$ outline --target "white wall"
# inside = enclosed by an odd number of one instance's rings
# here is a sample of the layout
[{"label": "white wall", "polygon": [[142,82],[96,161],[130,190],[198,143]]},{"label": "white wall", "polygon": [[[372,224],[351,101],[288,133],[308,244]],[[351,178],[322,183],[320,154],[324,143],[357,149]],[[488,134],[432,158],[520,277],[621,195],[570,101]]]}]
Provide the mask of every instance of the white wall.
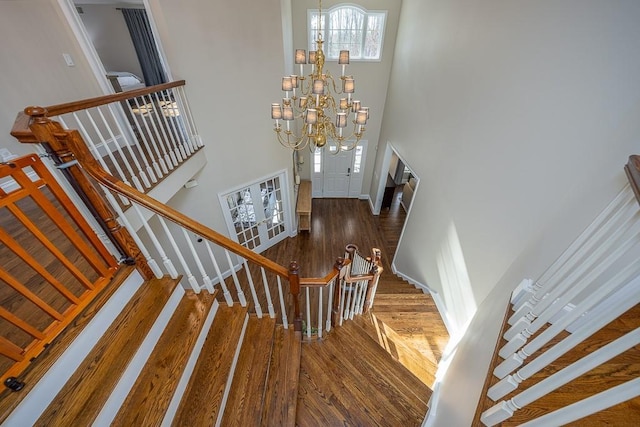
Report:
[{"label": "white wall", "polygon": [[[356,83],[356,99],[362,100],[362,106],[370,106],[370,118],[366,127],[364,139],[368,140],[367,157],[363,175],[362,194],[368,195],[370,190],[376,153],[387,91],[387,87],[393,58],[399,17],[402,0],[361,0],[347,3],[355,4],[368,10],[388,10],[384,40],[382,60],[378,62],[372,62],[352,61],[347,67],[347,73],[354,76]],[[294,0],[292,4],[293,16],[293,29],[294,47],[308,51],[307,32],[307,9],[318,9],[318,0]],[[327,61],[326,67],[335,76],[339,76],[340,69],[336,61]],[[308,161],[302,168],[301,175],[303,179],[310,179],[310,169],[312,162]],[[345,2],[340,0],[326,0],[321,3],[324,10],[328,9],[333,6]],[[279,96],[275,97],[272,102],[277,102],[283,96],[281,91]],[[310,158],[307,151],[304,158]]]},{"label": "white wall", "polygon": [[127,71],[135,74],[142,78],[143,76],[139,61],[125,21],[121,10],[117,10],[118,4],[106,5],[77,4],[83,11],[80,17],[106,71]]},{"label": "white wall", "polygon": [[[398,270],[438,291],[460,331],[478,307],[476,315],[460,345],[442,385],[440,401],[434,403],[437,425],[458,426],[470,425],[508,295],[523,277],[536,278],[622,187],[626,179],[622,169],[628,155],[640,150],[640,10],[638,1],[548,0],[523,2],[443,0],[404,0],[394,61],[380,140],[391,142],[422,180],[395,260]],[[377,161],[379,166],[384,150],[380,149]]]},{"label": "white wall", "polygon": [[[36,151],[34,147],[19,144],[9,133],[18,112],[31,105],[46,106],[101,95],[102,93],[83,55],[60,10],[56,0],[23,0],[21,1],[0,1],[0,90],[2,97],[0,104],[0,148],[6,148],[15,154],[24,154]],[[76,65],[68,68],[63,58],[62,53],[70,53]]]},{"label": "white wall", "polygon": [[241,0],[232,2],[201,0],[187,0],[179,2],[168,0],[150,0],[150,5],[174,79],[186,79],[186,90],[199,132],[204,141],[208,164],[196,177],[200,185],[180,192],[171,200],[171,206],[221,232],[227,230],[217,196],[219,192],[247,183],[282,169],[292,169],[291,152],[280,145],[275,138],[269,107],[272,101],[280,97],[281,77],[284,72],[280,0],[251,1]]}]

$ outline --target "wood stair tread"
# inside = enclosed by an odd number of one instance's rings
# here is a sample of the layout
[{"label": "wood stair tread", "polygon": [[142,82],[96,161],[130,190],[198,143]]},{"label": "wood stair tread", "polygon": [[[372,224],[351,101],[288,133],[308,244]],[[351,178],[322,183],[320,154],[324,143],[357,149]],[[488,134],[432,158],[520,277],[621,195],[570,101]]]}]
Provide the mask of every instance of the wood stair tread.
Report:
[{"label": "wood stair tread", "polygon": [[134,266],[121,266],[111,282],[63,332],[55,338],[18,378],[26,384],[20,393],[15,393],[6,388],[0,393],[0,423],[4,421],[9,415],[28,394],[31,390],[72,343],[117,290],[125,281],[134,270]]},{"label": "wood stair tread", "polygon": [[300,361],[302,349],[301,333],[296,333],[292,326],[285,330],[282,325],[278,325],[275,331],[273,349],[271,357],[262,418],[262,426],[295,426],[299,376],[300,372]]},{"label": "wood stair tread", "polygon": [[270,359],[274,342],[275,320],[268,317],[259,318],[255,315],[250,315],[248,320],[243,342],[233,376],[232,385],[225,408],[222,422],[223,426],[240,426],[259,425],[262,414],[262,406],[267,380]]},{"label": "wood stair tread", "polygon": [[106,332],[55,398],[36,423],[37,426],[65,425],[90,425],[96,417],[143,340],[175,288],[177,281],[166,277],[161,279],[152,279],[142,286],[123,310],[121,314]]},{"label": "wood stair tread", "polygon": [[403,366],[394,359],[353,322],[347,322],[324,340],[307,344],[302,348],[302,354],[297,419],[298,425],[420,425],[426,412],[431,390]]},{"label": "wood stair tread", "polygon": [[360,316],[354,320],[356,324],[362,328],[365,332],[383,348],[396,360],[404,366],[426,385],[431,389],[435,381],[435,373],[437,369],[437,363],[424,355],[414,347],[407,344],[401,336],[391,328],[388,327],[372,314]]},{"label": "wood stair tread", "polygon": [[154,425],[160,425],[182,374],[182,371],[188,360],[215,299],[215,295],[207,292],[196,294],[192,291],[187,291],[181,301],[166,327],[156,346],[113,422],[111,426]]},{"label": "wood stair tread", "polygon": [[220,412],[223,408],[224,393],[234,360],[236,349],[247,319],[247,308],[236,304],[230,308],[221,304],[208,334],[195,367],[189,384],[184,394],[172,424],[174,426],[183,426],[192,425],[196,426],[215,425]]}]

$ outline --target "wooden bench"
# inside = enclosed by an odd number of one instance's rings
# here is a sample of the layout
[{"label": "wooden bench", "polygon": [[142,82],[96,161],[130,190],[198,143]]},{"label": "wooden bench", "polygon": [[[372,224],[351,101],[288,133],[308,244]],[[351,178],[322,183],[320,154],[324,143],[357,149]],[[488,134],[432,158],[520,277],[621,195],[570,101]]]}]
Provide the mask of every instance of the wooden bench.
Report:
[{"label": "wooden bench", "polygon": [[296,208],[296,212],[298,216],[298,231],[305,230],[311,232],[311,221],[312,201],[311,182],[307,180],[300,181],[298,192],[298,196]]}]

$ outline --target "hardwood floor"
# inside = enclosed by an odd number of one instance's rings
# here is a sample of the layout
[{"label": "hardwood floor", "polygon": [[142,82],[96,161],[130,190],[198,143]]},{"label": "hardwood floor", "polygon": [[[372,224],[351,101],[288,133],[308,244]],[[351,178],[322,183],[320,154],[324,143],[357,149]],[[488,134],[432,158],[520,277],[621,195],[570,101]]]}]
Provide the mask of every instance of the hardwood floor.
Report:
[{"label": "hardwood floor", "polygon": [[[372,313],[334,331],[319,342],[303,344],[298,399],[298,414],[295,422],[300,425],[419,425],[426,412],[426,405],[437,366],[449,337],[432,297],[392,274],[391,264],[406,217],[404,210],[400,205],[401,187],[396,190],[391,208],[383,210],[379,216],[372,216],[368,202],[354,199],[313,199],[311,232],[305,231],[266,250],[263,255],[286,266],[292,259],[299,263],[301,276],[314,277],[323,276],[329,271],[337,257],[343,256],[344,248],[349,242],[357,245],[362,254],[368,254],[373,247],[381,249],[384,270],[378,288]],[[353,362],[343,361],[346,354],[357,354],[369,345],[381,347],[386,351],[387,358],[370,355],[372,366],[351,366]],[[378,370],[384,369],[401,370],[407,378],[390,375],[378,377]],[[415,395],[406,395],[402,385],[413,380]],[[402,404],[412,408],[399,415],[396,411]],[[385,383],[370,382],[370,375]],[[357,358],[358,363],[366,363],[363,358]]]}]

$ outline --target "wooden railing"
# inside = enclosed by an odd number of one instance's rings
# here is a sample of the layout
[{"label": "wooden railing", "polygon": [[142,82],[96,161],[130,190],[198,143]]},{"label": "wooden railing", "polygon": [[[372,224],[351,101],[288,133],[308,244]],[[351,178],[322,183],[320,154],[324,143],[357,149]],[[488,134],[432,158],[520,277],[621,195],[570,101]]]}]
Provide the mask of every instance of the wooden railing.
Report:
[{"label": "wooden railing", "polygon": [[[117,94],[98,97],[46,107],[47,117],[54,119],[66,129],[77,129],[88,146],[92,155],[106,171],[142,192],[146,192],[190,157],[203,145],[190,112],[189,106],[184,89],[185,81],[182,80]],[[28,128],[30,119],[29,113],[25,112],[18,115],[12,134],[22,142],[39,142]]]},{"label": "wooden railing", "polygon": [[4,284],[0,288],[0,316],[3,320],[0,330],[0,362],[3,384],[15,390],[21,388],[21,383],[14,378],[67,326],[74,320],[94,297],[109,283],[117,268],[116,261],[48,170],[36,155],[28,155],[0,165],[0,280]]},{"label": "wooden railing", "polygon": [[350,244],[346,246],[344,258],[338,258],[335,263],[333,271],[323,278],[302,280],[301,285],[305,302],[303,319],[304,323],[303,332],[307,339],[322,338],[323,332],[329,332],[333,326],[341,326],[346,319],[352,319],[356,315],[365,313],[371,308],[380,276],[383,270],[381,263],[381,253],[379,249],[373,248],[371,257],[365,257],[360,254],[356,245]]},{"label": "wooden railing", "polygon": [[[302,317],[299,300],[302,287],[314,286],[318,288],[332,283],[336,270],[322,278],[300,278],[297,264],[293,261],[288,268],[280,265],[248,249],[232,240],[152,198],[105,170],[99,157],[94,156],[86,144],[80,131],[67,129],[49,117],[48,109],[31,107],[24,110],[29,119],[19,116],[12,134],[27,143],[42,142],[57,162],[65,166],[82,192],[89,195],[88,202],[96,205],[101,217],[107,222],[111,221],[111,229],[120,233],[115,239],[128,256],[134,260],[145,278],[158,277],[167,274],[173,277],[184,276],[190,288],[197,292],[204,288],[211,292],[216,285],[220,287],[228,306],[238,302],[243,305],[250,304],[258,316],[263,316],[263,306],[271,317],[279,317],[286,328],[291,317],[297,331],[302,331]],[[123,213],[123,205],[128,205],[141,219],[144,235],[139,235]],[[63,113],[79,107],[105,101],[89,100],[85,102],[52,107],[56,113]],[[85,173],[102,187],[104,198],[87,177]],[[122,100],[124,95],[113,95],[104,98],[113,101]],[[285,300],[287,283],[291,295],[289,305]],[[166,248],[172,248],[176,259],[169,256]],[[125,227],[117,228],[115,218],[122,222]],[[149,217],[157,218],[157,224],[149,224]],[[246,294],[251,296],[248,303]],[[263,286],[255,286],[261,281]],[[326,309],[325,314],[333,310]]]},{"label": "wooden railing", "polygon": [[[626,169],[631,181],[553,264],[536,280],[524,280],[513,293],[508,318],[503,329],[502,344],[497,349],[492,379],[488,383],[485,401],[494,403],[485,406],[479,418],[484,425],[491,426],[505,422],[529,425],[559,425],[569,423],[616,405],[640,395],[636,370],[629,366],[616,365],[614,377],[588,373],[595,369],[608,370],[603,367],[612,360],[626,354],[628,360],[640,344],[640,322],[637,317],[640,300],[640,211],[634,192],[639,196],[640,178],[639,159],[633,155]],[[588,391],[591,396],[582,400],[568,401],[554,396],[558,389],[570,383],[574,390]],[[538,400],[547,411],[528,407]],[[550,407],[552,400],[556,406]]]},{"label": "wooden railing", "polygon": [[[309,307],[311,292],[318,292],[324,305],[314,305],[326,332],[331,329],[331,324],[369,308],[380,271],[378,253],[365,261],[355,250],[347,253],[327,276],[320,278],[300,278],[298,265],[294,261],[286,268],[254,252],[148,196],[145,192],[158,180],[202,145],[195,129],[184,94],[184,80],[139,90],[46,107],[29,107],[19,114],[11,134],[23,143],[38,143],[58,167],[63,169],[85,202],[102,221],[124,259],[131,260],[146,279],[167,274],[175,278],[182,275],[195,292],[205,289],[212,292],[215,285],[219,286],[228,305],[238,302],[243,305],[251,304],[258,316],[263,316],[263,306],[271,317],[279,316],[286,328],[291,317],[296,330],[301,331],[303,319],[299,296],[303,287]],[[311,331],[310,310],[306,310],[307,332]],[[288,285],[291,296],[288,305],[283,288]],[[96,188],[85,174],[89,175],[102,188]],[[321,337],[323,327],[312,327]],[[175,256],[169,256],[167,248],[171,248]],[[131,224],[130,217],[136,218],[136,224]],[[123,214],[130,207],[133,213]]]}]

